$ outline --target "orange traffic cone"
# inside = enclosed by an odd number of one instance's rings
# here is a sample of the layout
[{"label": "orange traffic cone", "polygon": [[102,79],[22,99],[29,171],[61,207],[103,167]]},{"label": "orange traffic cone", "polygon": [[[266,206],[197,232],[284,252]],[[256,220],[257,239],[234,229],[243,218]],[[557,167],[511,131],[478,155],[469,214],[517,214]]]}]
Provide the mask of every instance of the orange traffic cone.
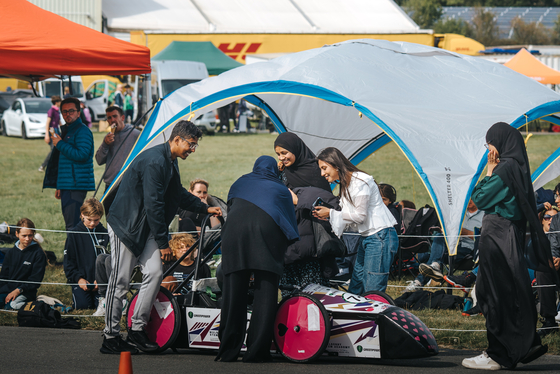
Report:
[{"label": "orange traffic cone", "polygon": [[131,355],[131,352],[121,352],[120,359],[119,369],[118,374],[133,374]]}]

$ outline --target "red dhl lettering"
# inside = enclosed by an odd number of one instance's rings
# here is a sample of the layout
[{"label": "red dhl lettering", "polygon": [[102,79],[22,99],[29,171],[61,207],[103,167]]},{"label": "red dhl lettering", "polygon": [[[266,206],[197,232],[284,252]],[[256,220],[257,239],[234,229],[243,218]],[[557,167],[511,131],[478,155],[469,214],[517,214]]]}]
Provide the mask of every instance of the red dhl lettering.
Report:
[{"label": "red dhl lettering", "polygon": [[244,60],[246,59],[246,53],[256,53],[262,44],[263,43],[221,43],[218,47],[221,51],[230,57],[234,59],[238,58],[240,53],[244,53],[241,55],[241,59]]}]

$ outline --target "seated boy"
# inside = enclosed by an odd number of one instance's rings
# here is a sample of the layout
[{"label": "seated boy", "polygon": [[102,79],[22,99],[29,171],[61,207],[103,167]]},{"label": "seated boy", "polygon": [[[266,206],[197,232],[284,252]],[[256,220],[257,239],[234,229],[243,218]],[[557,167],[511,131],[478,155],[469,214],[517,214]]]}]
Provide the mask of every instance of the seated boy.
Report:
[{"label": "seated boy", "polygon": [[[195,270],[195,262],[198,250],[195,250],[188,255],[182,262],[175,267],[172,274],[164,278],[161,285],[172,292],[174,292],[179,283]],[[188,234],[178,234],[171,237],[173,238],[169,241],[169,245],[173,252],[175,259],[178,259],[194,244],[195,240],[193,236]],[[211,277],[210,267],[204,263],[199,269],[198,277],[199,279]],[[168,262],[163,265],[163,271],[164,273],[172,266],[174,262]]]},{"label": "seated boy", "polygon": [[[6,254],[0,274],[0,279],[13,280],[9,282],[0,281],[0,308],[8,309],[20,309],[26,302],[35,300],[38,288],[43,279],[47,262],[46,256],[40,245],[34,241],[35,230],[35,226],[32,221],[26,218],[22,218],[17,224],[17,228],[15,232],[16,236],[19,240],[15,244]],[[24,284],[18,281],[26,281]],[[27,282],[38,282],[36,283],[25,283]]]},{"label": "seated boy", "polygon": [[73,309],[92,309],[96,308],[98,304],[97,295],[97,283],[95,279],[95,266],[97,256],[105,253],[108,241],[107,231],[100,222],[100,220],[104,213],[103,205],[93,197],[84,202],[80,210],[82,222],[78,223],[71,231],[76,233],[69,233],[66,242],[64,253],[64,269],[68,283],[79,284],[72,286],[73,304]]}]

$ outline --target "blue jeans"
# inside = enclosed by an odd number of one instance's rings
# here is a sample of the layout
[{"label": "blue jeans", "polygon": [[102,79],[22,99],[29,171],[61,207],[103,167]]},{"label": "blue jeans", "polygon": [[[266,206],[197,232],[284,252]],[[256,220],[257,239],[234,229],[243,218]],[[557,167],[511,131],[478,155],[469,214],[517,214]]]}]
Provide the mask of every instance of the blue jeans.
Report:
[{"label": "blue jeans", "polygon": [[365,292],[374,290],[379,291],[385,291],[386,289],[391,265],[398,248],[398,238],[394,227],[389,227],[367,237],[362,237],[359,246],[356,260],[349,289],[348,291],[359,296]]},{"label": "blue jeans", "polygon": [[[432,243],[431,248],[429,253],[422,253],[418,254],[418,262],[430,265],[435,262],[441,263],[444,253],[446,246],[444,238],[441,233],[434,233],[434,237]],[[416,279],[424,286],[428,280],[421,274],[419,274]]]}]

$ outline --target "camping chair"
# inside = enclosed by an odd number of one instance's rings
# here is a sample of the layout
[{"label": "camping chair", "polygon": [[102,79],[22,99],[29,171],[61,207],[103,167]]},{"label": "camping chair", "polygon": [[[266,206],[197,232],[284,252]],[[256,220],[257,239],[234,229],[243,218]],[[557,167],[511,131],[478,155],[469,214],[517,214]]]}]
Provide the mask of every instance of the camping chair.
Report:
[{"label": "camping chair", "polygon": [[[434,208],[427,205],[415,213],[413,219],[409,221],[408,225],[405,230],[404,235],[399,242],[399,247],[397,255],[398,263],[398,280],[401,276],[403,271],[403,265],[404,259],[413,257],[418,262],[417,254],[431,251],[431,244],[429,237],[435,232],[441,230],[438,218]],[[403,211],[403,222],[409,219],[411,209],[404,208]],[[416,274],[411,266],[407,266],[406,270],[415,278]]]}]

